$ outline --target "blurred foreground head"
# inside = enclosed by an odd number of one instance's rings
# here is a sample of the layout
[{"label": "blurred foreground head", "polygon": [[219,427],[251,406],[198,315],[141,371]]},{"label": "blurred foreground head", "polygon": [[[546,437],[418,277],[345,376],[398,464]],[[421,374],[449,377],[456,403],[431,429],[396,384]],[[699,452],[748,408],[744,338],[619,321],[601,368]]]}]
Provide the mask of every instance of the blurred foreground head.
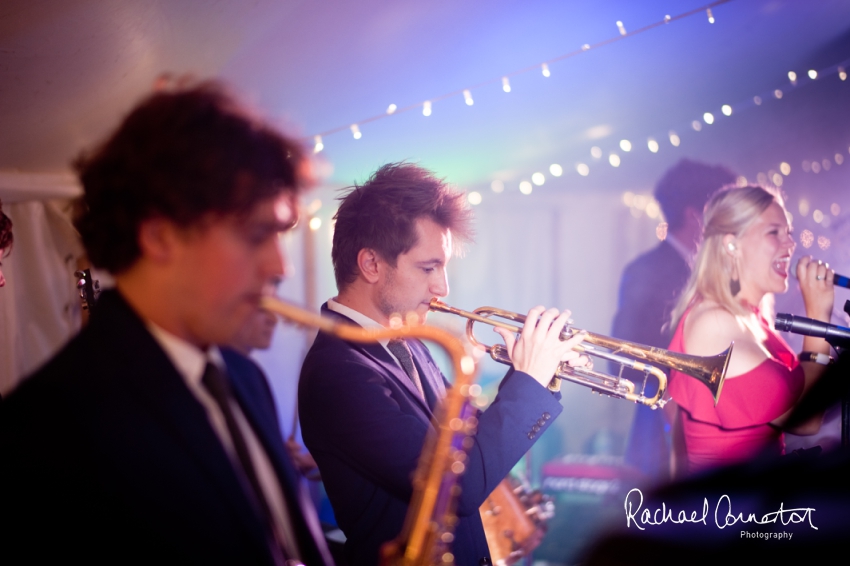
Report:
[{"label": "blurred foreground head", "polygon": [[76,223],[92,265],[115,274],[118,289],[142,317],[199,346],[228,343],[259,305],[260,298],[283,276],[284,261],[277,234],[293,227],[297,219],[297,194],[308,184],[306,159],[300,146],[245,110],[221,84],[215,82],[183,83],[173,88],[161,89],[146,98],[130,112],[112,135],[94,153],[81,157],[76,164],[84,191],[83,206]]},{"label": "blurred foreground head", "polygon": [[252,115],[219,82],[209,81],[186,85],[184,80],[179,87],[162,89],[150,95],[134,108],[110,137],[92,153],[80,157],[75,164],[84,190],[83,210],[76,222],[91,262],[96,266],[116,274],[126,270],[139,256],[138,231],[143,219],[162,217],[182,227],[197,225],[213,216],[246,215],[261,201],[286,193],[294,196],[307,184],[304,154],[300,144],[285,137]]}]

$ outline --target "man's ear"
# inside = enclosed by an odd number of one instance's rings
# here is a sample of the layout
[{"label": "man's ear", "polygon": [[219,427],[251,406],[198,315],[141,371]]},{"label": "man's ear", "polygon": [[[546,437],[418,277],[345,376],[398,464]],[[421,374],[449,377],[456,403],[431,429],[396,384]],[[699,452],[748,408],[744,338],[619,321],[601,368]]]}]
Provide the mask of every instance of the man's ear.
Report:
[{"label": "man's ear", "polygon": [[381,261],[376,251],[368,248],[363,248],[358,252],[357,259],[357,264],[361,274],[366,281],[373,284],[380,280]]},{"label": "man's ear", "polygon": [[140,223],[138,235],[138,240],[141,256],[150,260],[156,263],[161,263],[169,261],[173,257],[177,234],[177,229],[175,225],[167,219],[160,217],[153,217],[144,220]]}]

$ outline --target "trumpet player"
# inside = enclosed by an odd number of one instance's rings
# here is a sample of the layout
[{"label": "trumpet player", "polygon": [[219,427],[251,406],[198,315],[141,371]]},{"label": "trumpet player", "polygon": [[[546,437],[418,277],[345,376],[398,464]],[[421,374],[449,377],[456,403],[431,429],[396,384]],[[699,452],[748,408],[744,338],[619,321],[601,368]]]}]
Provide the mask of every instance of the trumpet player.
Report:
[{"label": "trumpet player", "polygon": [[[449,384],[437,368],[425,346],[417,340],[392,341],[366,345],[349,343],[321,333],[304,359],[299,390],[299,404],[304,442],[317,462],[340,527],[346,535],[346,557],[353,566],[377,564],[381,545],[395,538],[401,531],[412,493],[411,478],[438,405]],[[355,185],[342,199],[336,218],[332,255],[338,294],[323,306],[323,314],[366,327],[388,326],[391,315],[414,313],[424,322],[431,298],[448,295],[447,267],[457,245],[472,239],[471,212],[462,193],[456,192],[426,170],[406,162],[384,165],[362,185]],[[546,388],[561,361],[584,366],[588,360],[573,351],[582,335],[561,342],[560,336],[570,312],[536,307],[529,311],[526,325],[518,337],[501,330],[513,362],[492,405],[479,416],[479,425],[461,482],[453,547],[456,564],[475,566],[490,558],[478,507],[561,412],[560,395]]]}]

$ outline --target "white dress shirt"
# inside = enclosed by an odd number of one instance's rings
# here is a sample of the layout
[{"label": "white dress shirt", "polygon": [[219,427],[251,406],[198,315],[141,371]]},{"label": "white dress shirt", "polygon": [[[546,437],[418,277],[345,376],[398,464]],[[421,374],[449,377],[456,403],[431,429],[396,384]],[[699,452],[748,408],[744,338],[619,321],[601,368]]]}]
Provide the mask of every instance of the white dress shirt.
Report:
[{"label": "white dress shirt", "polygon": [[[147,328],[164,351],[183,379],[190,391],[205,409],[209,422],[228,454],[232,463],[237,470],[241,468],[225,418],[218,404],[211,394],[201,382],[207,363],[214,363],[224,374],[228,373],[220,351],[216,346],[212,346],[205,352],[147,320]],[[286,510],[286,502],[271,461],[253,429],[235,399],[230,398],[230,408],[245,441],[259,482],[270,511],[278,539],[290,555],[299,553],[297,542],[289,516]],[[299,556],[287,556],[296,560]]]}]

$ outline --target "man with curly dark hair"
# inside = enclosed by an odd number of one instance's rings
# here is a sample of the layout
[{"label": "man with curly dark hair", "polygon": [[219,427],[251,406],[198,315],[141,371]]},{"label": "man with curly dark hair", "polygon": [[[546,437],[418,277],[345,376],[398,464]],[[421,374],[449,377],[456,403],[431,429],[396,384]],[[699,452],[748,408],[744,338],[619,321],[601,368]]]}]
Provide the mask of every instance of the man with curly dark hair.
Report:
[{"label": "man with curly dark hair", "polygon": [[286,453],[269,386],[257,367],[241,355],[214,345],[229,343],[284,271],[277,235],[295,225],[297,195],[306,182],[301,147],[249,114],[217,83],[202,83],[154,93],[141,102],[102,146],[76,163],[84,193],[83,213],[76,221],[91,263],[113,274],[117,289],[103,292],[85,329],[58,354],[10,395],[0,416],[0,474],[7,489],[0,512],[3,541],[0,558],[5,564],[77,561],[99,564],[323,564],[331,562],[313,511],[297,484],[294,468]]}]

